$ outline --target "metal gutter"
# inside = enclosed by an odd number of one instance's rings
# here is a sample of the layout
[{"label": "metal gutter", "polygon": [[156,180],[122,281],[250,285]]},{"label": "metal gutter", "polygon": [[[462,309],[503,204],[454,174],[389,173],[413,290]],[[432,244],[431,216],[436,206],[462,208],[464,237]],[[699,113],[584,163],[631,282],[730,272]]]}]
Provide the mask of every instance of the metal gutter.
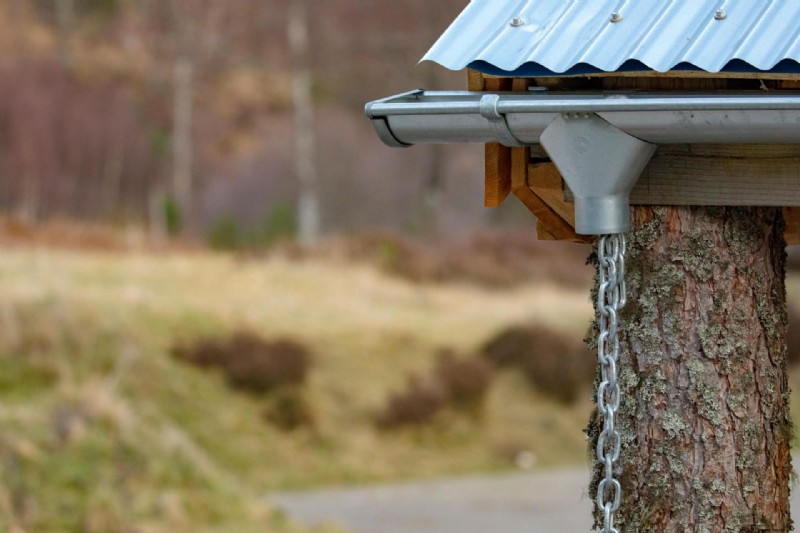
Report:
[{"label": "metal gutter", "polygon": [[631,93],[585,93],[571,94],[538,92],[524,95],[517,93],[431,92],[417,90],[366,104],[366,114],[373,122],[381,139],[390,146],[406,146],[418,143],[450,142],[498,142],[509,145],[499,137],[495,125],[486,117],[486,108],[489,101],[494,112],[504,118],[517,145],[537,145],[543,130],[561,113],[594,113],[630,135],[651,143],[800,143],[800,93],[776,95],[760,92],[753,93],[699,94]]},{"label": "metal gutter", "polygon": [[659,144],[800,144],[800,93],[771,94],[763,92],[723,93],[670,93],[622,92],[554,93],[539,91],[528,93],[432,92],[417,90],[367,104],[365,111],[383,142],[390,146],[405,147],[418,143],[498,143],[508,146],[542,146],[559,169],[575,197],[576,231],[582,234],[609,234],[626,232],[629,226],[628,198],[631,190]]}]

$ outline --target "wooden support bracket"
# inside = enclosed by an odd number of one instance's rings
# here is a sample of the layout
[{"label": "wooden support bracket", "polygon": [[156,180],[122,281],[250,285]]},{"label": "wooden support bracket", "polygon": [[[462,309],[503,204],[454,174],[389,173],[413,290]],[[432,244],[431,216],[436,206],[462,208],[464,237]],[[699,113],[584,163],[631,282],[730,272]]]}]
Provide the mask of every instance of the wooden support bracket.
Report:
[{"label": "wooden support bracket", "polygon": [[[555,184],[555,175],[560,183],[561,178],[557,170],[553,171],[550,166],[555,169],[553,164],[530,165],[530,148],[513,148],[512,153],[512,190],[514,194],[537,218],[537,234],[541,240],[555,240],[579,243],[586,243],[593,242],[593,237],[575,234],[574,213],[574,206],[563,201],[563,190],[560,194],[561,183]],[[538,187],[533,186],[532,183],[537,183]],[[560,196],[562,201],[557,201]]]},{"label": "wooden support bracket", "polygon": [[[511,149],[498,143],[485,144],[485,175],[484,206],[489,207],[499,207],[511,192]],[[503,91],[512,90],[513,84],[512,80],[508,78],[488,78],[476,71],[468,70],[468,89],[472,91]]]}]

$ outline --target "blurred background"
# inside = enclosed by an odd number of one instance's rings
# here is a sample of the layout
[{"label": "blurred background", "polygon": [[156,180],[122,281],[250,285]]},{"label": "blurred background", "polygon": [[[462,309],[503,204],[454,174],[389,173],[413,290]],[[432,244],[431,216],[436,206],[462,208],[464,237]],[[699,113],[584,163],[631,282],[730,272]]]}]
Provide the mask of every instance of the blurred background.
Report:
[{"label": "blurred background", "polygon": [[[422,233],[462,234],[514,218],[504,210],[490,214],[481,208],[480,150],[462,147],[422,147],[408,152],[382,149],[362,113],[366,101],[420,86],[464,88],[465,73],[452,73],[430,64],[415,64],[466,2],[335,2],[291,9],[289,0],[220,2],[196,0],[2,0],[2,78],[0,106],[3,152],[0,171],[4,177],[0,199],[3,210],[29,223],[62,218],[124,226],[146,226],[155,236],[187,233],[218,245],[261,244],[296,231],[325,235],[354,230],[389,228]],[[311,202],[317,224],[303,229],[295,205]]]},{"label": "blurred background", "polygon": [[[582,430],[588,419],[595,359],[582,342],[591,319],[589,248],[536,241],[533,218],[514,200],[495,210],[483,209],[483,149],[479,146],[426,146],[396,151],[380,145],[362,111],[365,102],[414,88],[463,89],[467,75],[416,62],[466,4],[466,0],[336,0],[325,2],[293,0],[0,0],[0,506],[0,530],[15,532],[310,532],[269,498],[275,491],[433,479],[471,473],[504,473],[588,464]],[[800,290],[800,277],[790,275],[790,298]],[[321,524],[312,531],[342,531],[338,526]]]}]

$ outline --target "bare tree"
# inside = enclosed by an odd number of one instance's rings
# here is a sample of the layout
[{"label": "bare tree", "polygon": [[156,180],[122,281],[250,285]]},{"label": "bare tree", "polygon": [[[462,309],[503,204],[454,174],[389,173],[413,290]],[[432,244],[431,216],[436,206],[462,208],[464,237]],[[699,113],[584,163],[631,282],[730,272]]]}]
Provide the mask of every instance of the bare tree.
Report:
[{"label": "bare tree", "polygon": [[318,238],[320,231],[320,214],[318,177],[315,162],[315,141],[312,87],[312,73],[309,50],[309,32],[308,7],[305,0],[291,0],[288,15],[288,37],[292,66],[293,106],[294,112],[295,148],[295,171],[299,186],[298,209],[299,238],[303,242],[312,242]]},{"label": "bare tree", "polygon": [[[427,157],[422,196],[422,206],[424,213],[423,227],[428,234],[436,235],[442,229],[440,217],[443,206],[446,166],[444,147],[440,144],[432,144],[427,147]],[[415,4],[421,35],[419,40],[427,44],[434,42],[440,31],[438,17],[429,16],[430,7],[426,1],[423,5]],[[437,72],[439,68],[432,65],[423,65],[417,68],[424,68],[423,79],[425,84],[424,89],[433,90],[438,88]]]},{"label": "bare tree", "polygon": [[72,59],[71,54],[71,41],[72,33],[75,22],[75,5],[74,0],[56,0],[55,7],[59,33],[59,45],[62,65],[65,67],[71,66]]},{"label": "bare tree", "polygon": [[150,32],[154,56],[165,58],[172,77],[172,169],[169,187],[157,184],[152,196],[163,197],[165,191],[172,195],[177,204],[184,219],[193,225],[198,192],[197,166],[195,161],[194,130],[195,117],[196,79],[199,71],[214,63],[223,54],[221,43],[224,34],[226,17],[236,8],[225,3],[206,0],[170,0],[166,2],[155,2],[151,0],[139,0],[139,8],[143,12],[147,28]]},{"label": "bare tree", "polygon": [[189,213],[194,203],[193,157],[194,153],[192,134],[194,103],[194,63],[190,57],[183,54],[177,57],[174,65],[173,118],[172,140],[173,144],[172,192],[183,213]]}]

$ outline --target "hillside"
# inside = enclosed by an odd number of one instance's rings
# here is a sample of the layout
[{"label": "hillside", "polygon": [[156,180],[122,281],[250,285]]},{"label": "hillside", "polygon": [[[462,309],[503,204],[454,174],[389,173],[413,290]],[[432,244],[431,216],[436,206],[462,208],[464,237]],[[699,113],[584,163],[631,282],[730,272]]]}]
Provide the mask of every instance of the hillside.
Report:
[{"label": "hillside", "polygon": [[[373,423],[388,394],[404,385],[407,372],[428,372],[441,346],[469,352],[506,324],[535,319],[580,336],[590,309],[583,290],[560,290],[548,283],[498,291],[461,285],[417,285],[384,276],[371,267],[320,260],[238,260],[231,256],[202,253],[138,253],[75,252],[16,246],[0,255],[0,290],[4,295],[0,317],[0,390],[4,431],[0,444],[3,474],[0,488],[3,530],[13,524],[25,531],[119,531],[135,525],[135,531],[293,531],[260,500],[265,490],[436,476],[440,474],[512,467],[518,450],[529,450],[539,465],[573,462],[584,455],[581,429],[589,404],[566,408],[534,392],[515,375],[502,375],[493,383],[482,424],[452,413],[429,428],[381,432]],[[222,374],[189,366],[169,354],[175,344],[246,328],[270,338],[289,337],[309,346],[314,358],[307,393],[315,422],[312,427],[286,432],[264,422],[264,399],[229,388]]]}]

